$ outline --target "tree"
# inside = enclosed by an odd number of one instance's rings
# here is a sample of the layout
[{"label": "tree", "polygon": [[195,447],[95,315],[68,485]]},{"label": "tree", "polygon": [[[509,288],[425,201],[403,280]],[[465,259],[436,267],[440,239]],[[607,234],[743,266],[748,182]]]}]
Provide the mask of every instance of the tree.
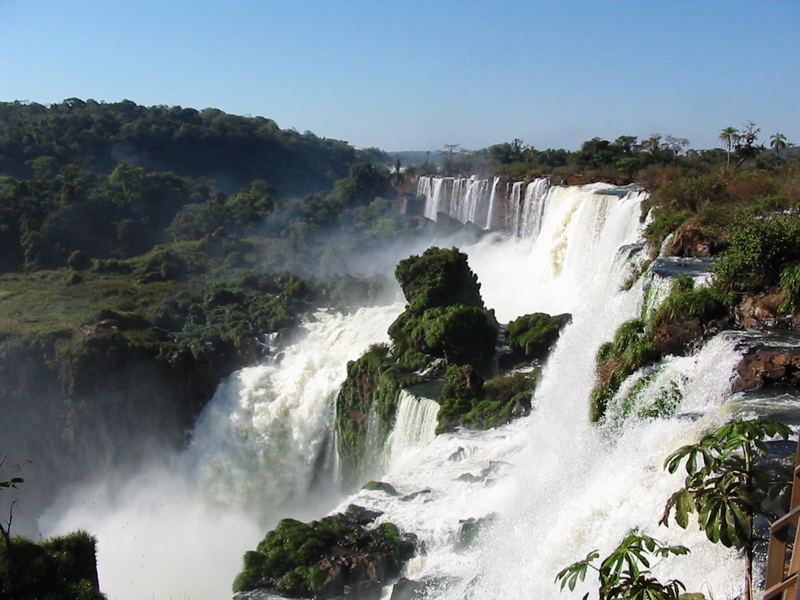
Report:
[{"label": "tree", "polygon": [[778,436],[787,439],[792,432],[786,425],[773,421],[736,419],[704,437],[697,443],[681,447],[666,458],[664,467],[673,474],[684,461],[687,475],[683,487],[673,494],[667,502],[660,524],[668,525],[672,513],[679,527],[686,528],[689,522],[689,515],[696,512],[698,523],[710,541],[739,549],[744,552],[746,567],[746,598],[752,598],[752,569],[753,547],[755,541],[754,518],[760,516],[775,518],[769,503],[786,491],[791,481],[756,461],[757,456],[766,456],[768,449],[764,439]]},{"label": "tree", "polygon": [[787,139],[785,135],[779,132],[777,132],[770,137],[770,146],[775,152],[776,156],[779,156],[781,151],[787,148]]},{"label": "tree", "polygon": [[653,577],[649,569],[651,557],[665,558],[671,555],[686,555],[689,551],[685,546],[669,546],[634,529],[630,531],[614,551],[601,562],[599,566],[594,565],[600,554],[595,550],[587,554],[586,558],[567,567],[557,574],[556,581],[560,581],[562,590],[567,586],[573,591],[578,581],[583,581],[589,567],[598,572],[599,579],[598,600],[676,600],[685,588],[684,584],[676,579],[663,584]]},{"label": "tree", "polygon": [[730,154],[733,149],[738,146],[740,138],[740,134],[738,129],[730,126],[722,130],[719,136],[727,153],[727,164],[726,168],[730,169]]},{"label": "tree", "polygon": [[[12,501],[9,507],[9,515],[5,525],[0,522],[0,532],[5,542],[7,550],[11,548],[11,527],[13,520],[13,509],[16,502]],[[7,480],[0,480],[0,488],[5,490],[15,488],[20,484],[24,482],[24,479],[20,477],[13,477]],[[5,456],[0,457],[0,468],[5,463]]]}]

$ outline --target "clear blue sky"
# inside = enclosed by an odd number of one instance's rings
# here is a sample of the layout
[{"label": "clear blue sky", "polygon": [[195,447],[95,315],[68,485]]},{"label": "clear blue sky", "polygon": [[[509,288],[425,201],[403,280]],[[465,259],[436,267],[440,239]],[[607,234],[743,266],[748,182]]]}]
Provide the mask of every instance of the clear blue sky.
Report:
[{"label": "clear blue sky", "polygon": [[47,104],[71,97],[111,102],[127,98],[139,103],[219,108],[231,113],[267,116],[282,126],[349,141],[358,147],[377,146],[387,150],[436,149],[449,142],[473,149],[518,137],[536,147],[575,147],[594,135],[611,139],[623,134],[646,136],[655,132],[689,138],[695,148],[718,146],[719,129],[751,119],[762,127],[762,142],[778,130],[800,145],[800,0],[637,0],[555,1],[487,0],[479,1],[351,0],[327,1],[77,0],[0,0],[0,100],[29,100]]}]

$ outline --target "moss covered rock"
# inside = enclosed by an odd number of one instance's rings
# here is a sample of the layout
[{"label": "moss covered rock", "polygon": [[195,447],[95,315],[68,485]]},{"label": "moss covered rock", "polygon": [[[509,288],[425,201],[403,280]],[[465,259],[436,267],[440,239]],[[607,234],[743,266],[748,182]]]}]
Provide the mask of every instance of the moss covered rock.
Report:
[{"label": "moss covered rock", "polygon": [[445,249],[431,247],[420,256],[414,255],[398,263],[395,274],[407,300],[411,311],[419,314],[429,308],[453,305],[458,304],[483,308],[483,303],[480,293],[480,286],[476,276],[469,267],[466,255],[455,248]]},{"label": "moss covered rock", "polygon": [[451,367],[448,371],[446,384],[441,391],[438,432],[448,431],[458,426],[474,429],[486,429],[507,423],[514,419],[529,414],[531,407],[530,400],[538,380],[539,370],[527,372],[512,372],[477,385],[469,380],[476,375],[470,372],[468,367]]},{"label": "moss covered rock", "polygon": [[336,402],[336,417],[335,426],[338,440],[337,447],[339,454],[343,480],[349,485],[358,483],[364,460],[368,452],[368,443],[372,442],[380,449],[392,426],[400,391],[404,387],[418,382],[421,378],[403,368],[389,352],[389,346],[379,344],[373,346],[357,360],[348,362],[346,379],[340,389]]},{"label": "moss covered rock", "polygon": [[299,598],[330,598],[342,595],[347,587],[372,587],[377,591],[385,582],[398,576],[403,565],[415,553],[416,537],[402,534],[395,525],[387,522],[373,528],[368,527],[380,513],[365,510],[351,505],[346,512],[307,523],[285,518],[258,545],[255,551],[248,551],[244,556],[244,568],[234,581],[233,588],[235,592],[264,589]]},{"label": "moss covered rock", "polygon": [[514,364],[527,361],[544,359],[557,339],[562,328],[571,321],[571,315],[567,314],[552,316],[545,313],[534,313],[521,316],[509,323],[506,329],[506,340],[512,353],[510,362]]},{"label": "moss covered rock", "polygon": [[479,365],[485,365],[494,355],[498,328],[492,312],[474,306],[456,305],[426,309],[421,315],[408,310],[401,314],[390,327],[389,333],[396,345],[401,351],[407,349],[435,357],[445,358],[449,363]]}]

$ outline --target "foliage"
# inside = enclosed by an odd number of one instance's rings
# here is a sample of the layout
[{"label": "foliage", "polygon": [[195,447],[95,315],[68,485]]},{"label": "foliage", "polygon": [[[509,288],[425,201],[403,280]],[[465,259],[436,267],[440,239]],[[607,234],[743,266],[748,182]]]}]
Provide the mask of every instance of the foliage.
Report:
[{"label": "foliage", "polygon": [[[400,568],[415,552],[415,543],[411,537],[402,535],[394,524],[386,522],[373,529],[368,529],[364,526],[378,514],[370,514],[366,520],[358,516],[357,507],[351,506],[348,511],[308,523],[284,518],[258,545],[255,551],[248,551],[244,556],[244,568],[234,581],[233,590],[237,592],[263,588],[274,590],[291,597],[317,597],[326,585],[336,586],[334,579],[337,568],[341,568],[346,576],[338,582],[341,587],[350,577],[356,578],[360,557],[365,555],[386,570],[386,577],[396,576]],[[336,589],[332,589],[325,597],[335,595]],[[328,569],[335,573],[329,580]]]},{"label": "foliage", "polygon": [[530,360],[544,357],[557,338],[561,329],[568,319],[570,315],[561,315],[553,317],[544,313],[534,313],[519,317],[509,323],[506,329],[506,340],[513,353],[521,358]]},{"label": "foliage", "polygon": [[697,318],[704,322],[725,316],[728,312],[733,300],[729,294],[722,293],[714,287],[700,287],[686,289],[674,288],[670,294],[650,316],[650,326],[654,329],[660,325],[678,320],[687,320],[693,318]]},{"label": "foliage", "polygon": [[104,596],[99,592],[96,568],[96,540],[86,532],[78,531],[66,536],[48,539],[38,544],[20,537],[13,538],[9,545],[0,546],[0,596],[9,600],[26,600],[33,597],[42,600],[103,600]]},{"label": "foliage", "polygon": [[778,477],[770,470],[757,464],[757,456],[766,456],[768,449],[764,439],[778,436],[787,439],[792,430],[782,423],[764,420],[741,420],[737,419],[704,436],[699,443],[684,446],[672,453],[665,461],[665,468],[671,473],[676,472],[681,464],[685,463],[686,476],[683,487],[668,499],[661,522],[667,525],[673,512],[676,523],[683,528],[687,527],[690,514],[696,512],[699,524],[711,542],[720,542],[729,547],[750,547],[754,541],[753,518],[758,515],[773,516],[768,503],[785,491],[790,484],[788,478]]},{"label": "foliage", "polygon": [[639,319],[635,319],[623,323],[618,329],[612,342],[605,343],[599,348],[596,359],[597,365],[597,382],[592,392],[591,405],[591,421],[597,421],[603,416],[608,402],[620,386],[624,379],[644,365],[659,359],[661,354],[652,339],[652,334],[646,326],[645,322]]},{"label": "foliage", "polygon": [[483,302],[480,295],[480,284],[467,263],[467,256],[456,248],[446,249],[430,247],[420,256],[413,255],[399,262],[395,270],[395,275],[402,288],[412,313],[420,314],[426,309],[458,304],[475,307],[483,308]]},{"label": "foliage", "polygon": [[636,530],[631,530],[615,550],[601,561],[598,567],[595,562],[600,556],[597,551],[590,552],[583,560],[575,562],[558,573],[555,580],[560,582],[562,590],[566,587],[573,591],[579,581],[583,581],[589,568],[597,571],[599,577],[598,600],[677,600],[685,586],[679,580],[671,580],[663,584],[650,575],[651,558],[665,558],[671,555],[686,555],[690,551],[682,546],[669,546]]},{"label": "foliage", "polygon": [[408,348],[436,357],[444,358],[451,363],[466,365],[484,366],[493,357],[498,329],[492,313],[484,309],[473,306],[454,305],[429,308],[419,315],[408,310],[401,314],[390,327],[389,333],[398,348],[401,352]]},{"label": "foliage", "polygon": [[800,259],[800,217],[794,214],[778,214],[759,216],[750,211],[741,215],[732,226],[730,236],[730,244],[715,267],[716,282],[722,289],[740,291],[758,290],[777,284],[783,267]]}]

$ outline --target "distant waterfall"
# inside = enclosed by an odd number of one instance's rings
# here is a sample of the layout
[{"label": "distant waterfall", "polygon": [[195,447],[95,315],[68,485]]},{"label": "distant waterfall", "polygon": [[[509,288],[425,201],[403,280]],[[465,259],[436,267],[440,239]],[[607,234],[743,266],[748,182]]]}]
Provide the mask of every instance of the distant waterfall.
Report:
[{"label": "distant waterfall", "polygon": [[507,219],[507,229],[518,238],[535,238],[540,230],[545,209],[546,200],[550,186],[547,178],[539,178],[527,184],[524,197],[520,197],[523,184],[518,182],[513,184],[512,191],[508,202]]},{"label": "distant waterfall", "polygon": [[472,223],[484,229],[490,228],[492,215],[491,205],[498,182],[497,177],[493,182],[473,176],[468,178],[436,177],[420,177],[417,189],[417,196],[425,199],[424,216],[432,220],[436,220],[439,213],[443,213],[463,223]]},{"label": "distant waterfall", "polygon": [[436,177],[420,177],[417,188],[417,196],[424,199],[425,205],[423,211],[424,216],[432,220],[437,220],[439,212],[465,223],[472,223],[483,229],[505,230],[517,237],[530,239],[537,235],[540,227],[550,186],[548,178],[539,178],[527,184],[519,182],[501,186],[501,177],[494,177],[491,181],[473,176],[468,178]]}]

